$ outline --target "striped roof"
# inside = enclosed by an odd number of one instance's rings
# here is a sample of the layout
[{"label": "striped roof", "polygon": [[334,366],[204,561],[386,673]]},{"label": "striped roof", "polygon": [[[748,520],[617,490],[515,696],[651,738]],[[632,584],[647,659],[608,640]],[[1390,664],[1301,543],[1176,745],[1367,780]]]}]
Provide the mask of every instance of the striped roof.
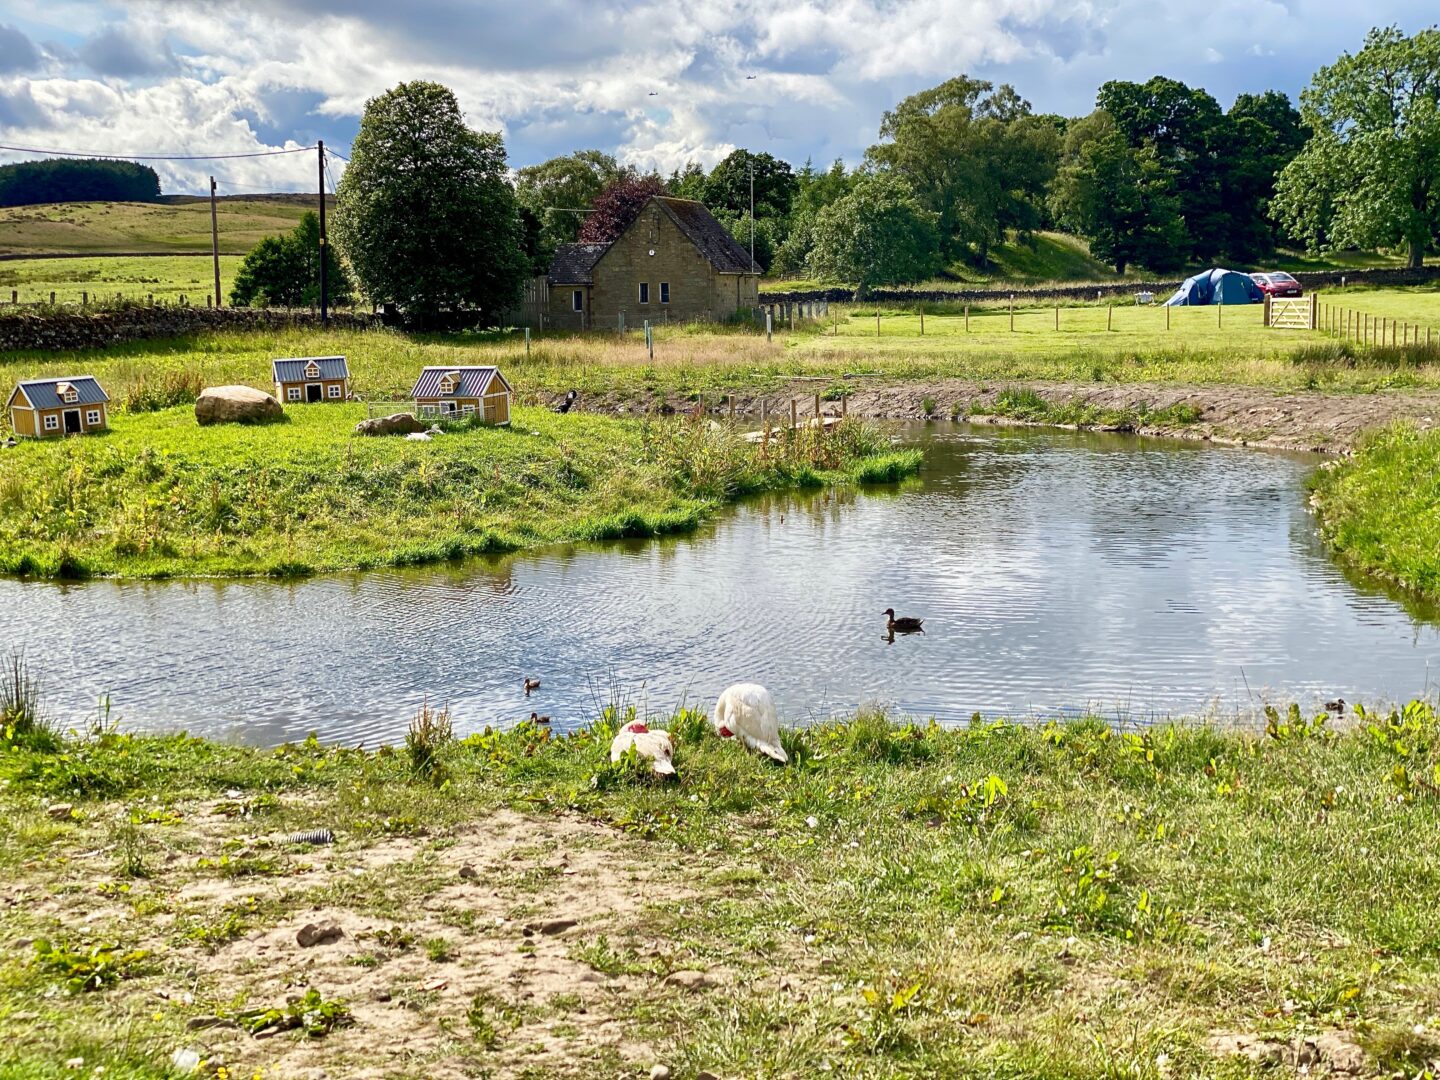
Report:
[{"label": "striped roof", "polygon": [[[93,376],[83,375],[21,381],[16,387],[9,400],[9,405],[13,405],[17,395],[23,395],[32,407],[39,409],[49,409],[106,403],[110,398]],[[77,400],[73,402],[62,401],[60,387],[67,384],[77,392]]]},{"label": "striped roof", "polygon": [[[495,366],[427,366],[422,371],[411,393],[411,398],[420,399],[447,397],[483,397],[489,390],[492,380],[498,379],[504,390],[513,392],[513,388]],[[454,388],[450,394],[442,394],[440,388],[441,381],[447,374],[453,376]]]},{"label": "striped roof", "polygon": [[313,361],[319,371],[318,378],[329,381],[349,379],[348,367],[345,356],[328,356],[324,357],[285,358],[272,360],[272,372],[275,383],[297,383],[307,381],[306,370]]}]

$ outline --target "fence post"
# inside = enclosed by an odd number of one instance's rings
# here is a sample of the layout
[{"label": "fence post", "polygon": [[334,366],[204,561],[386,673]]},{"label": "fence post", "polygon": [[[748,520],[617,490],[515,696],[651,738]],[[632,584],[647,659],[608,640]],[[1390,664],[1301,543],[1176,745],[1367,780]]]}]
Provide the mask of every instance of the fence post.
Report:
[{"label": "fence post", "polygon": [[53,307],[56,301],[56,292],[51,290],[50,295],[50,303]]},{"label": "fence post", "polygon": [[817,392],[814,396],[814,415],[818,418],[821,414],[821,395]]},{"label": "fence post", "polygon": [[1319,309],[1318,294],[1312,293],[1310,308],[1310,329],[1313,331],[1318,329],[1319,325]]},{"label": "fence post", "polygon": [[881,335],[881,318],[879,310],[877,308],[876,317],[876,329],[877,337]]},{"label": "fence post", "polygon": [[1272,319],[1271,308],[1271,295],[1267,292],[1263,297],[1262,326],[1266,328],[1270,328]]},{"label": "fence post", "polygon": [[11,290],[11,301],[12,305],[18,305],[18,290]]},{"label": "fence post", "polygon": [[790,403],[790,413],[791,425],[792,431],[798,427],[798,408],[796,399],[793,396]]},{"label": "fence post", "polygon": [[1165,327],[1168,332],[1170,329],[1170,306],[1168,303],[1164,305],[1166,325]]},{"label": "fence post", "polygon": [[1106,329],[1108,333],[1112,330],[1113,308],[1113,304],[1107,302],[1107,325]]},{"label": "fence post", "polygon": [[736,406],[735,405],[735,395],[732,393],[728,395],[728,409],[729,419],[733,422],[735,415]]},{"label": "fence post", "polygon": [[531,349],[531,328],[527,326],[525,329],[525,353],[527,358],[529,357]]},{"label": "fence post", "polygon": [[969,331],[970,313],[970,307],[968,303],[964,305],[964,330],[967,335]]},{"label": "fence post", "polygon": [[624,311],[617,312],[617,330],[619,333],[623,333],[625,329],[625,322]]},{"label": "fence post", "polygon": [[765,332],[767,343],[772,341],[772,318],[770,308],[765,309]]},{"label": "fence post", "polygon": [[923,309],[919,312],[920,328],[920,336],[924,336],[924,313]]},{"label": "fence post", "polygon": [[1057,333],[1060,329],[1060,308],[1058,304],[1056,304],[1054,310],[1054,328]]},{"label": "fence post", "polygon": [[1013,293],[1009,295],[1009,331],[1014,333],[1014,314]]},{"label": "fence post", "polygon": [[841,413],[842,419],[848,415],[848,392],[842,392],[841,399]]}]

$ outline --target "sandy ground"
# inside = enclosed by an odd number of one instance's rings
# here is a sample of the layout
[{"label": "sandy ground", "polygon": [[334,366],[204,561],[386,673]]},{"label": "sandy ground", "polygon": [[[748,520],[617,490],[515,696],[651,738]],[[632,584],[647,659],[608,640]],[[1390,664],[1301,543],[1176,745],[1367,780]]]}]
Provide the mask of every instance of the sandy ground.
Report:
[{"label": "sandy ground", "polygon": [[[936,418],[948,418],[960,410],[972,422],[1014,424],[1015,420],[986,415],[1001,390],[1027,388],[1054,404],[1081,403],[1107,410],[1162,409],[1188,403],[1201,413],[1197,423],[1136,427],[1139,434],[1326,453],[1346,453],[1365,430],[1405,418],[1424,428],[1435,426],[1440,415],[1440,392],[1388,391],[1369,393],[1288,392],[1230,385],[1110,384],[1023,382],[981,382],[963,379],[908,381],[857,378],[846,381],[854,389],[846,408],[850,415],[873,419],[922,418],[924,400],[934,399]],[[835,380],[797,380],[769,394],[741,393],[735,396],[735,415],[753,423],[764,413],[777,419],[788,416],[792,397],[802,419],[813,414],[815,394],[828,389]],[[640,411],[685,411],[696,407],[691,399],[674,396],[643,401],[590,397],[581,406],[597,411],[624,413]],[[838,413],[839,402],[821,402],[822,412]]]}]

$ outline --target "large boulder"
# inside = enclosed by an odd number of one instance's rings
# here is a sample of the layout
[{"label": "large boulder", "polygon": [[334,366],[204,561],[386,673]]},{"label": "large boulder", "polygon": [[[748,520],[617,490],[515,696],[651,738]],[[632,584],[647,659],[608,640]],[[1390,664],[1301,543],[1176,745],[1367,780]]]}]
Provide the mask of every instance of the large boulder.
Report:
[{"label": "large boulder", "polygon": [[371,418],[357,423],[355,430],[356,435],[375,436],[418,433],[425,430],[425,425],[414,415],[407,413],[398,413],[387,416]]},{"label": "large boulder", "polygon": [[283,415],[282,405],[270,394],[248,386],[230,385],[203,389],[194,405],[197,422],[201,425],[224,423],[262,423],[280,419]]}]

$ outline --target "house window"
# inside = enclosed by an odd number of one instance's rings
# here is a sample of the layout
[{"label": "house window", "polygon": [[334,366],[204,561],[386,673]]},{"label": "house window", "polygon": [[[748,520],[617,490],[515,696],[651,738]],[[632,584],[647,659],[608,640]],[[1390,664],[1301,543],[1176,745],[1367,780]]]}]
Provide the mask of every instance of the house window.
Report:
[{"label": "house window", "polygon": [[440,380],[438,388],[440,394],[445,395],[452,394],[455,389],[455,383],[453,379],[447,376]]},{"label": "house window", "polygon": [[44,418],[44,429],[48,431],[57,430],[59,425],[59,421],[57,416],[53,414],[47,414]]},{"label": "house window", "polygon": [[452,401],[440,402],[440,407],[442,414],[454,414],[456,411],[456,403]]},{"label": "house window", "polygon": [[433,405],[420,405],[420,415],[427,416],[433,416],[437,415],[437,408]]},{"label": "house window", "polygon": [[462,407],[462,413],[466,415],[473,414],[476,410],[474,404],[467,404]]},{"label": "house window", "polygon": [[341,396],[341,388],[340,384],[331,384],[328,388],[328,396],[332,399],[339,399]]},{"label": "house window", "polygon": [[98,426],[101,421],[101,417],[100,410],[96,409],[87,410],[86,417],[86,422],[88,426]]},{"label": "house window", "polygon": [[668,282],[660,282],[660,295],[659,300],[661,304],[668,304],[670,301],[670,287]]},{"label": "house window", "polygon": [[584,294],[582,289],[575,289],[572,293],[572,309],[576,312],[580,312],[584,310]]},{"label": "house window", "polygon": [[638,288],[638,302],[641,304],[649,304],[649,282],[640,282]]},{"label": "house window", "polygon": [[320,373],[317,365],[312,362],[305,368],[305,377],[308,379],[316,379],[320,377]]},{"label": "house window", "polygon": [[287,389],[287,400],[293,402],[299,402],[301,399],[301,389],[296,386],[292,386]]},{"label": "house window", "polygon": [[62,400],[66,403],[76,403],[78,400],[78,391],[71,386],[66,385],[63,387]]}]

